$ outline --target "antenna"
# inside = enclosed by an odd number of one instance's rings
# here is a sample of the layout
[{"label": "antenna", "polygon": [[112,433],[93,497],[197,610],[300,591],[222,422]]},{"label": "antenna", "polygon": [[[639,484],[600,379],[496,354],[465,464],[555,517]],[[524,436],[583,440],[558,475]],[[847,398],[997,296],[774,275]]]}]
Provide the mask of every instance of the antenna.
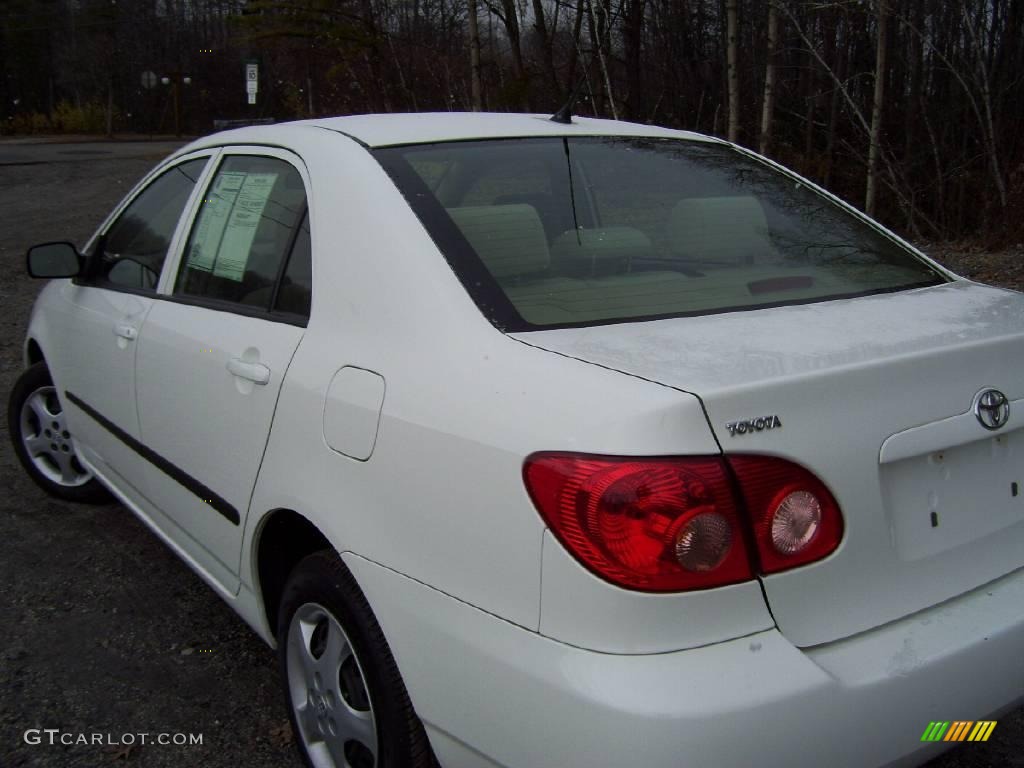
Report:
[{"label": "antenna", "polygon": [[588,72],[585,66],[583,73],[580,77],[576,85],[570,93],[565,103],[552,116],[550,120],[557,123],[567,125],[572,123],[572,111],[587,80],[588,76]]}]

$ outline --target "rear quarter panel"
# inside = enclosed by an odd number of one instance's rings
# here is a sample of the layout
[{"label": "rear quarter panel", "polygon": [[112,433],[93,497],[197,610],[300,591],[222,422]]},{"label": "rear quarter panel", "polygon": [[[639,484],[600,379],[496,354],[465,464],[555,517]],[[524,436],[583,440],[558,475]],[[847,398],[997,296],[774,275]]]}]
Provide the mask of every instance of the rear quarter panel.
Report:
[{"label": "rear quarter panel", "polygon": [[[628,455],[707,454],[719,451],[697,399],[687,394],[532,347],[500,333],[483,318],[393,184],[370,155],[355,144],[325,131],[301,151],[310,170],[314,283],[312,319],[283,386],[264,463],[255,488],[243,555],[243,580],[255,585],[255,536],[263,513],[285,507],[309,517],[340,552],[354,553],[533,631],[541,627],[543,523],[528,498],[522,478],[523,458],[537,450],[561,450]],[[375,448],[368,462],[355,460],[329,449],[323,437],[324,397],[333,375],[346,364],[376,372],[386,380],[386,392]],[[688,599],[678,595],[640,605],[639,615],[617,616],[613,609],[636,597],[585,573],[574,586],[592,629],[619,626],[618,633],[658,635],[658,648],[687,646],[687,622],[696,628],[700,616],[676,610]],[[742,629],[731,625],[727,637],[771,625],[757,585],[752,582],[742,604],[760,606],[754,613],[740,611]],[[619,637],[619,645],[637,651],[653,648]],[[544,589],[571,588],[568,582],[545,584]],[[708,611],[728,604],[704,599]]]}]

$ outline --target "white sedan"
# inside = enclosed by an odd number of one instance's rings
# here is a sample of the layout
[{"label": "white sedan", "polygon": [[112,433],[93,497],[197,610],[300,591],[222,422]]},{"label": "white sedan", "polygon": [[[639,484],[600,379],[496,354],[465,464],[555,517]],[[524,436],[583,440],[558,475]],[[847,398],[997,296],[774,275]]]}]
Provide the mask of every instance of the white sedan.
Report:
[{"label": "white sedan", "polygon": [[202,138],[165,160],[128,195],[81,251],[66,242],[36,246],[27,255],[31,274],[49,279],[33,311],[9,414],[16,451],[32,479],[58,497],[87,501],[112,493],[175,551],[278,652],[297,745],[310,766],[481,767],[869,766],[922,763],[952,744],[932,722],[968,721],[980,739],[992,719],[1024,698],[1024,296],[962,280],[808,181],[744,149],[702,135],[577,117],[567,125],[536,115],[443,114],[346,117],[234,130]]}]

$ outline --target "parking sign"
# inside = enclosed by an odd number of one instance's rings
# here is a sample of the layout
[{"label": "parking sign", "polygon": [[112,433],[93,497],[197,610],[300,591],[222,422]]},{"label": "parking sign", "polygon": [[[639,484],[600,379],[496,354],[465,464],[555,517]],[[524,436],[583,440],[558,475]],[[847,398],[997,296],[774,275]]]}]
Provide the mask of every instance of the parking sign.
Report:
[{"label": "parking sign", "polygon": [[247,94],[254,95],[258,92],[258,64],[254,63],[246,63],[246,90]]}]

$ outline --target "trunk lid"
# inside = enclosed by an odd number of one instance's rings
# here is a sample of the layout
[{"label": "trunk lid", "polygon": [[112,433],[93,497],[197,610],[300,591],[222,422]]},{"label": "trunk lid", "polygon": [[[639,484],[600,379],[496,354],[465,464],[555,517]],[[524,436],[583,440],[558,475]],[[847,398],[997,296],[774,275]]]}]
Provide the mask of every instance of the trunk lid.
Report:
[{"label": "trunk lid", "polygon": [[[1024,566],[1024,295],[959,280],[946,285],[878,296],[707,316],[513,334],[522,342],[693,393],[703,401],[710,425],[725,453],[770,454],[793,460],[814,472],[834,493],[847,526],[839,550],[821,562],[762,578],[768,602],[781,631],[798,646],[811,646],[855,634],[939,603]],[[975,395],[989,387],[1002,391],[1010,401],[1009,422],[999,430],[985,430],[972,410]],[[727,424],[750,422],[745,431]]]}]

